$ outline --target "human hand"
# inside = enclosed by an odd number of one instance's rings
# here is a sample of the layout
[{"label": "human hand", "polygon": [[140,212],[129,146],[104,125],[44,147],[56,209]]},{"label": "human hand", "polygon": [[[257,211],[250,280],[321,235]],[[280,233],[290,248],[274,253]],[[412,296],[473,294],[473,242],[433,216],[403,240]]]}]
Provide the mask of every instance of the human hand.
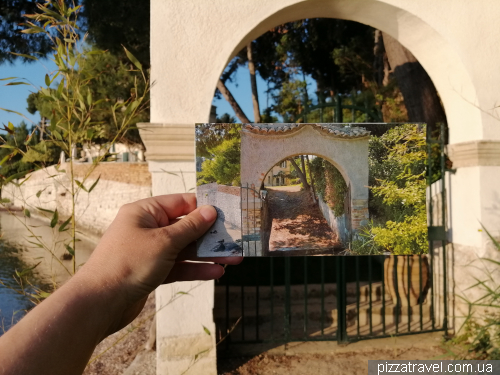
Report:
[{"label": "human hand", "polygon": [[141,311],[149,294],[163,283],[171,283],[176,281],[207,280],[219,278],[225,273],[223,267],[213,263],[237,264],[242,261],[242,257],[205,258],[197,259],[195,241],[209,229],[216,219],[217,214],[213,206],[204,206],[196,209],[196,199],[194,194],[178,194],[161,196],[145,199],[123,206],[115,219],[106,232],[86,265],[77,273],[76,277],[93,278],[113,295],[114,306],[110,311],[115,316],[108,334],[117,331],[131,322]]}]

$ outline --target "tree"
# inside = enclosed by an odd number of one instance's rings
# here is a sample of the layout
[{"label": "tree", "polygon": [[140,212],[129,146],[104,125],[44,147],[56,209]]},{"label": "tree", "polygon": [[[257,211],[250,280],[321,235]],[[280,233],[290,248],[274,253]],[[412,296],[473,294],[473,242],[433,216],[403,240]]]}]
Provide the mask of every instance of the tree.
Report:
[{"label": "tree", "polygon": [[240,139],[234,138],[232,139],[226,139],[216,146],[209,149],[212,158],[204,161],[202,165],[202,169],[199,173],[198,185],[215,182],[219,184],[230,185],[240,185],[240,165],[241,143]]},{"label": "tree", "polygon": [[227,124],[236,123],[236,119],[228,114],[229,113],[225,113],[219,117],[216,118],[216,123],[223,123]]},{"label": "tree", "polygon": [[28,150],[28,147],[37,145],[37,141],[36,137],[30,136],[26,123],[23,121],[16,127],[11,124],[6,128],[7,132],[5,135],[0,136],[0,141],[3,147],[0,148],[0,174],[2,177],[0,185],[5,184],[17,176],[21,177],[28,172],[36,168],[36,166],[32,163],[23,159],[23,157]]},{"label": "tree", "polygon": [[[95,50],[87,50],[88,55],[85,62],[85,70],[81,78],[86,81],[86,77],[92,77],[88,82],[83,93],[83,97],[90,95],[98,103],[92,113],[91,120],[94,124],[100,124],[100,129],[91,140],[95,143],[105,143],[116,135],[119,130],[114,125],[115,119],[120,123],[125,113],[113,111],[112,104],[134,94],[136,82],[138,91],[144,91],[145,82],[142,80],[140,72],[134,70],[132,64],[123,62],[119,57],[108,52],[97,54]],[[27,110],[33,114],[38,111],[44,125],[44,119],[58,120],[54,115],[54,108],[56,104],[53,100],[40,92],[30,94],[27,100],[28,106]],[[133,128],[121,135],[120,141],[127,143],[142,143],[137,129]],[[149,121],[149,114],[146,110],[133,119],[132,123]]]},{"label": "tree", "polygon": [[373,137],[370,143],[369,161],[370,165],[370,183],[371,187],[370,208],[374,215],[374,220],[361,235],[361,245],[369,243],[378,246],[379,250],[390,251],[395,255],[427,253],[428,247],[427,239],[426,190],[426,163],[427,157],[425,132],[417,125],[407,124],[390,130],[380,137]]},{"label": "tree", "polygon": [[225,141],[235,139],[241,142],[241,137],[240,132],[241,128],[241,124],[221,123],[216,126],[209,124],[197,124],[195,129],[196,151],[196,156],[211,159],[216,156],[213,150]]},{"label": "tree", "polygon": [[442,106],[436,89],[427,73],[411,52],[388,34],[383,33],[384,46],[387,53],[389,63],[396,78],[404,98],[404,102],[408,113],[408,120],[411,122],[424,122],[428,124],[431,129],[435,129],[436,123],[446,121],[446,116]]},{"label": "tree", "polygon": [[304,90],[306,90],[306,82],[298,80],[294,80],[292,81],[284,82],[278,94],[274,98],[276,103],[273,107],[274,111],[282,116],[285,122],[297,122],[304,111],[305,105],[309,105],[311,103],[305,103]]},{"label": "tree", "polygon": [[[405,52],[395,52],[394,44],[389,41],[383,42],[381,32],[359,23],[336,19],[316,18],[301,20],[277,26],[251,43],[234,58],[223,73],[215,91],[216,96],[223,95],[229,102],[241,123],[250,121],[226,86],[237,69],[249,63],[250,74],[252,83],[257,73],[272,86],[270,90],[281,90],[283,84],[292,80],[295,69],[299,68],[317,82],[319,95],[331,96],[337,93],[349,95],[353,90],[372,93],[369,101],[381,107],[386,121],[406,121],[405,103],[409,107],[409,121],[424,121],[432,124],[445,119],[436,91],[431,81],[416,60]],[[149,53],[150,45],[149,2],[138,7],[135,1],[129,0],[117,1],[83,0],[85,18],[91,39],[97,46],[122,56],[120,44],[130,48],[145,66],[150,66]],[[253,88],[254,115],[260,106]],[[397,81],[391,80],[389,61]],[[403,90],[404,105],[398,86]],[[405,58],[399,62],[394,59],[398,56]],[[252,62],[255,70],[252,74]]]},{"label": "tree", "polygon": [[28,34],[20,32],[25,28],[21,25],[26,21],[22,14],[30,14],[35,12],[38,4],[43,4],[45,1],[35,0],[3,0],[0,4],[0,64],[7,63],[11,63],[18,59],[24,62],[33,62],[34,60],[21,55],[32,55],[37,53],[39,57],[43,57],[51,51],[51,43],[44,35],[38,34]]},{"label": "tree", "polygon": [[302,168],[301,170],[301,168],[294,159],[295,158],[290,158],[288,159],[297,173],[304,188],[304,189],[308,190],[311,188],[307,178],[307,173],[304,162],[304,157],[302,154],[300,157]]},{"label": "tree", "polygon": [[259,105],[257,85],[255,65],[253,60],[252,43],[253,42],[249,42],[246,48],[247,52],[248,66],[250,74],[251,87],[252,95],[252,99],[254,114],[254,123],[261,123],[260,109]]},{"label": "tree", "polygon": [[90,39],[98,48],[109,51],[114,55],[120,57],[121,61],[126,61],[126,57],[123,51],[122,45],[130,50],[134,55],[143,65],[146,70],[150,67],[150,1],[139,2],[130,0],[81,0],[83,7],[83,15],[86,24],[85,26],[89,33]]}]

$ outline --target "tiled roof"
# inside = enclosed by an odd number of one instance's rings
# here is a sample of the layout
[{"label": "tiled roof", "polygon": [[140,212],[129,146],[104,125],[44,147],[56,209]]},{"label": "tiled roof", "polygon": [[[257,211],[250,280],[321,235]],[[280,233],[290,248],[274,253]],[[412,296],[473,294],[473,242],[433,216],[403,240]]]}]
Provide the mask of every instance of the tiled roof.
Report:
[{"label": "tiled roof", "polygon": [[342,126],[335,124],[304,123],[288,123],[284,124],[262,123],[253,123],[251,124],[243,124],[243,129],[253,133],[265,135],[273,135],[294,132],[306,126],[311,126],[316,129],[335,137],[344,138],[360,138],[369,136],[370,132],[365,129],[360,127]]}]

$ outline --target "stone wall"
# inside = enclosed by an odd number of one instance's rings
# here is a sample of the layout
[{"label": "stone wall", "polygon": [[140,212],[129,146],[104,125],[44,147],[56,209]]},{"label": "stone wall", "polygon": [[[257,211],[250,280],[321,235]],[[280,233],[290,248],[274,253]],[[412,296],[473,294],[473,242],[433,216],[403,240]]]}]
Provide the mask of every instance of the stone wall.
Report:
[{"label": "stone wall", "polygon": [[197,193],[198,205],[203,205],[207,204],[212,205],[218,210],[218,219],[219,219],[230,224],[234,227],[240,229],[241,227],[241,210],[240,193],[241,189],[240,187],[232,186],[219,185],[214,183],[197,186]]},{"label": "stone wall", "polygon": [[[100,176],[99,181],[91,193],[80,191],[77,200],[76,211],[77,221],[82,229],[98,235],[102,234],[113,220],[122,205],[152,196],[151,195],[151,177],[146,163],[102,163],[88,177],[84,185],[88,190]],[[59,172],[54,166],[31,173],[20,187],[10,184],[2,188],[2,198],[10,198],[12,206],[29,209],[34,216],[40,213],[37,207],[52,210],[57,209],[61,220],[68,218],[71,213],[71,200],[69,170],[69,163],[60,167]],[[82,181],[89,171],[91,164],[76,164],[73,169],[76,180]]]},{"label": "stone wall", "polygon": [[335,216],[332,210],[327,204],[319,194],[318,199],[320,209],[324,217],[335,234],[341,239],[342,243],[346,244],[348,240],[348,236],[347,229],[345,223],[345,214],[339,217],[335,217]]}]

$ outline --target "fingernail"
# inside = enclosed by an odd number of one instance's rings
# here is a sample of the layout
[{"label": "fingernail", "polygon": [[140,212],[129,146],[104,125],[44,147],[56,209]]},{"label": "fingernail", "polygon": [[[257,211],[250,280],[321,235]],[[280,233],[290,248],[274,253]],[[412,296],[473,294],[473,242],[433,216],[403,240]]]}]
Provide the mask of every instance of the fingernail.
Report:
[{"label": "fingernail", "polygon": [[202,206],[200,209],[200,213],[207,222],[213,222],[216,218],[217,217],[217,213],[214,207],[209,205],[205,205],[207,206]]}]

